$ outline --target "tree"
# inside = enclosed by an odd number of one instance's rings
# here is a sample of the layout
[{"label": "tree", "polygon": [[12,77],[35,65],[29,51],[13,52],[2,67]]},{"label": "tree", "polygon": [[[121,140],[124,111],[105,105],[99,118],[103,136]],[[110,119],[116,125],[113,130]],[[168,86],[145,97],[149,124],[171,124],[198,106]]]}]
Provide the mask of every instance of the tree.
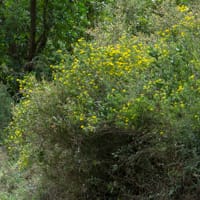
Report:
[{"label": "tree", "polygon": [[[48,50],[53,48],[54,49],[64,48],[68,50],[72,50],[72,45],[78,38],[86,36],[86,29],[92,25],[92,20],[96,19],[95,15],[100,9],[101,5],[105,2],[103,1],[97,4],[90,0],[73,1],[59,0],[43,0],[39,1],[35,0],[25,1],[27,0],[18,1],[6,0],[1,2],[0,14],[1,16],[1,22],[0,39],[6,42],[0,46],[1,57],[0,62],[6,62],[6,64],[16,68],[20,71],[22,70],[22,66],[27,66],[28,71],[33,70],[33,65],[30,65],[34,57],[42,53],[44,49]],[[29,65],[23,65],[27,62]],[[91,15],[95,16],[92,18]]]}]

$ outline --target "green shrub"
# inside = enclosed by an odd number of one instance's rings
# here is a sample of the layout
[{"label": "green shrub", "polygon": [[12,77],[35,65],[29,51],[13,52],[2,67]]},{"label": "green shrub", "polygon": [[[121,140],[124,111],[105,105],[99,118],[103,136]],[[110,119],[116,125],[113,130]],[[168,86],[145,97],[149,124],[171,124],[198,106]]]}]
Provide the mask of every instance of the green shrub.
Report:
[{"label": "green shrub", "polygon": [[142,36],[122,37],[116,44],[101,46],[95,43],[88,43],[81,39],[75,47],[72,56],[62,53],[63,58],[57,66],[51,66],[54,71],[52,82],[44,82],[39,83],[31,76],[27,76],[21,83],[20,90],[25,96],[16,107],[14,113],[14,118],[9,127],[8,147],[9,153],[14,153],[18,160],[18,167],[22,170],[30,167],[34,164],[41,168],[43,175],[40,189],[42,190],[37,199],[165,199],[180,199],[187,195],[194,199],[198,199],[199,177],[199,110],[200,90],[199,85],[200,81],[199,54],[199,29],[200,21],[186,5],[173,6],[177,14],[176,20],[170,22],[170,26],[164,24],[159,30],[156,26],[154,34],[149,37]]}]

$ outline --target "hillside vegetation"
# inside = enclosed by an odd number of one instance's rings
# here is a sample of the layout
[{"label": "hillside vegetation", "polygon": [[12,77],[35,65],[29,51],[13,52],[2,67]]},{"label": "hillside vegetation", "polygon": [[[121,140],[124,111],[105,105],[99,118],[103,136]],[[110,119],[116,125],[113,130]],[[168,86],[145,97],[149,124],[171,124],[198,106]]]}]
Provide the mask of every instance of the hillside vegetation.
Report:
[{"label": "hillside vegetation", "polygon": [[18,79],[20,100],[17,101],[12,114],[13,118],[3,134],[4,146],[10,159],[4,158],[5,162],[0,167],[0,200],[24,200],[28,199],[39,200],[146,200],[152,199],[165,200],[198,200],[200,195],[200,57],[200,6],[198,1],[144,0],[120,0],[107,2],[103,8],[101,17],[91,27],[87,27],[86,31],[89,36],[81,35],[73,44],[69,52],[64,45],[57,49],[48,60],[49,66],[47,74],[38,78],[37,73],[27,73]]}]

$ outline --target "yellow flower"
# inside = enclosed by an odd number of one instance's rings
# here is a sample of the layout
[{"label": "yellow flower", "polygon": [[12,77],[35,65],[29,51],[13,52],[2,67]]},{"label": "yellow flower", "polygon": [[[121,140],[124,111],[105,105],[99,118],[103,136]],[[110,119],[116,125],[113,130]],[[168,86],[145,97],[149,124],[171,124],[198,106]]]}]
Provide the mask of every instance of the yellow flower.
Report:
[{"label": "yellow flower", "polygon": [[182,89],[184,89],[182,85],[179,85],[178,90],[177,88],[177,92],[180,92],[184,90]]},{"label": "yellow flower", "polygon": [[177,6],[177,10],[180,12],[186,12],[190,9],[188,7],[184,5],[179,5],[181,6]]},{"label": "yellow flower", "polygon": [[163,135],[164,133],[164,131],[160,131],[160,135]]},{"label": "yellow flower", "polygon": [[180,33],[183,38],[185,36],[185,32],[181,31],[183,32]]},{"label": "yellow flower", "polygon": [[189,79],[192,80],[196,77],[195,76],[194,74],[190,76]]},{"label": "yellow flower", "polygon": [[83,125],[81,125],[80,128],[82,129],[86,126]]},{"label": "yellow flower", "polygon": [[83,121],[84,119],[82,115],[80,118],[80,121]]},{"label": "yellow flower", "polygon": [[193,17],[195,16],[186,15],[188,16],[185,16],[184,20],[185,18],[185,21],[190,21],[195,18]]},{"label": "yellow flower", "polygon": [[184,108],[185,106],[183,102],[181,102],[180,105],[181,108]]}]

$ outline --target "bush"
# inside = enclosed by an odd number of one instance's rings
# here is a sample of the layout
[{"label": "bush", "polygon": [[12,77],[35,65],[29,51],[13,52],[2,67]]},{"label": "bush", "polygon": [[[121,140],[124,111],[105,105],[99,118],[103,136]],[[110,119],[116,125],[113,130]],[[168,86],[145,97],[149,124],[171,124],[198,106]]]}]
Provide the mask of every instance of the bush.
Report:
[{"label": "bush", "polygon": [[38,194],[37,199],[155,199],[182,199],[184,195],[194,199],[198,199],[199,177],[199,102],[200,96],[199,81],[199,49],[199,21],[185,4],[173,7],[178,17],[169,26],[165,24],[150,37],[141,36],[122,37],[116,44],[101,46],[95,43],[88,43],[81,39],[75,47],[73,56],[61,53],[63,57],[58,65],[52,67],[54,71],[52,83],[46,82],[38,83],[31,75],[21,82],[21,91],[24,95],[24,99],[15,107],[14,118],[9,128],[8,147],[10,153],[15,153],[18,160],[18,168],[23,169],[30,168],[33,164],[41,168],[43,175],[41,186],[42,192]]}]

